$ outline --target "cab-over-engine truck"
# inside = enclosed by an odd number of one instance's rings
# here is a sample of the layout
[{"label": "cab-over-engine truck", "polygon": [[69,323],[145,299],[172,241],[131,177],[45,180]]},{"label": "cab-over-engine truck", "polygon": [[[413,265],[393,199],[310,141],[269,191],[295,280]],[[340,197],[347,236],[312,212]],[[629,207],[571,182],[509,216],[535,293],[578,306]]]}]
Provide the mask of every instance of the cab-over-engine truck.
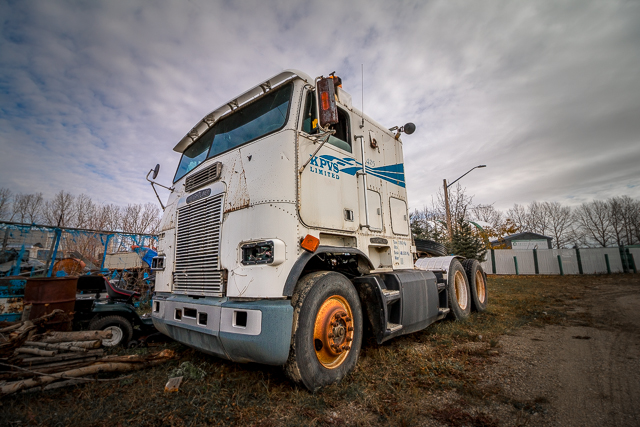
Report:
[{"label": "cab-over-engine truck", "polygon": [[452,256],[421,258],[414,264],[415,249],[410,229],[400,133],[413,133],[414,124],[387,129],[358,111],[336,75],[314,78],[295,70],[287,70],[265,81],[205,116],[173,149],[182,154],[162,220],[158,254],[153,263],[156,279],[152,316],[156,328],[173,339],[210,354],[234,361],[283,365],[290,378],[313,390],[341,379],[355,367],[367,327],[380,343],[396,336],[417,331],[449,315],[461,320],[469,315],[471,308],[483,312],[486,302],[486,277],[477,261]]}]

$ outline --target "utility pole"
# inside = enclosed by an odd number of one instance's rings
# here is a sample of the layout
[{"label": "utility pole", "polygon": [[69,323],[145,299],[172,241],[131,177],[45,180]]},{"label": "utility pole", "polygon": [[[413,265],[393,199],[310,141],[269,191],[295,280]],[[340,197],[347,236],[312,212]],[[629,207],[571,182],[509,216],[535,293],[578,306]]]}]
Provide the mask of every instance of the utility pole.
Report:
[{"label": "utility pole", "polygon": [[473,170],[477,168],[483,168],[487,165],[479,165],[474,167],[458,178],[449,184],[448,185],[446,179],[443,180],[444,194],[446,214],[446,220],[449,237],[450,240],[452,240],[452,228],[450,208],[449,202],[448,189],[449,187],[465,176]]},{"label": "utility pole", "polygon": [[451,217],[449,201],[448,192],[448,188],[446,179],[443,180],[444,193],[444,197],[446,213],[446,219],[448,235],[450,240],[452,239],[452,230]]}]

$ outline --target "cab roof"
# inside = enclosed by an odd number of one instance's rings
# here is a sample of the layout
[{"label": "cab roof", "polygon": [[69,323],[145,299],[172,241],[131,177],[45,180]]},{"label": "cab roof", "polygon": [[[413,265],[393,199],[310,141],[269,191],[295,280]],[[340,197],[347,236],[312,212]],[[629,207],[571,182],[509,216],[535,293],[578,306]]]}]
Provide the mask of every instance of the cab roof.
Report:
[{"label": "cab roof", "polygon": [[194,126],[191,131],[184,136],[174,148],[174,151],[181,153],[201,136],[208,129],[221,118],[250,102],[271,90],[297,78],[301,79],[307,83],[313,84],[314,79],[305,73],[292,69],[288,69],[264,81],[256,86],[224,104],[207,115]]}]

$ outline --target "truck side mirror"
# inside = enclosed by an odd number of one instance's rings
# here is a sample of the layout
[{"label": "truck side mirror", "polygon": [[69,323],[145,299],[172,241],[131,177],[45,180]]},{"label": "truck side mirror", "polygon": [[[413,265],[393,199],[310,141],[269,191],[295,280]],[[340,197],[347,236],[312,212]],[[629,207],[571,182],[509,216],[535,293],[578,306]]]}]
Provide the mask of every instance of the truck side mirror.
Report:
[{"label": "truck side mirror", "polygon": [[158,164],[156,164],[155,169],[154,167],[153,172],[152,179],[156,179],[160,169],[160,165]]},{"label": "truck side mirror", "polygon": [[415,124],[410,122],[408,123],[406,123],[403,127],[403,132],[409,135],[415,132],[416,128]]},{"label": "truck side mirror", "polygon": [[327,78],[320,78],[317,82],[316,86],[317,90],[319,107],[319,119],[320,125],[323,129],[327,125],[338,123],[338,113],[335,98],[335,87],[334,80],[331,76]]}]

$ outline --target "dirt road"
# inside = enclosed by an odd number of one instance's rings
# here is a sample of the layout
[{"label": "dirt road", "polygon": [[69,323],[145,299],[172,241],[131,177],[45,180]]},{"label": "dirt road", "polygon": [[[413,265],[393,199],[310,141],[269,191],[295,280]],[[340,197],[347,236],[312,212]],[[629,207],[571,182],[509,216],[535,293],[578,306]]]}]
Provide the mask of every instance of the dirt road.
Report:
[{"label": "dirt road", "polygon": [[[567,313],[566,326],[548,326],[544,328],[524,328],[500,338],[500,354],[489,370],[487,384],[502,387],[502,394],[521,404],[521,412],[513,419],[513,412],[504,415],[516,425],[547,426],[640,426],[640,283],[618,283],[616,276],[588,280],[594,284],[576,289],[574,295],[562,301],[556,300],[560,309]],[[504,409],[498,405],[495,409],[500,412]]]}]

